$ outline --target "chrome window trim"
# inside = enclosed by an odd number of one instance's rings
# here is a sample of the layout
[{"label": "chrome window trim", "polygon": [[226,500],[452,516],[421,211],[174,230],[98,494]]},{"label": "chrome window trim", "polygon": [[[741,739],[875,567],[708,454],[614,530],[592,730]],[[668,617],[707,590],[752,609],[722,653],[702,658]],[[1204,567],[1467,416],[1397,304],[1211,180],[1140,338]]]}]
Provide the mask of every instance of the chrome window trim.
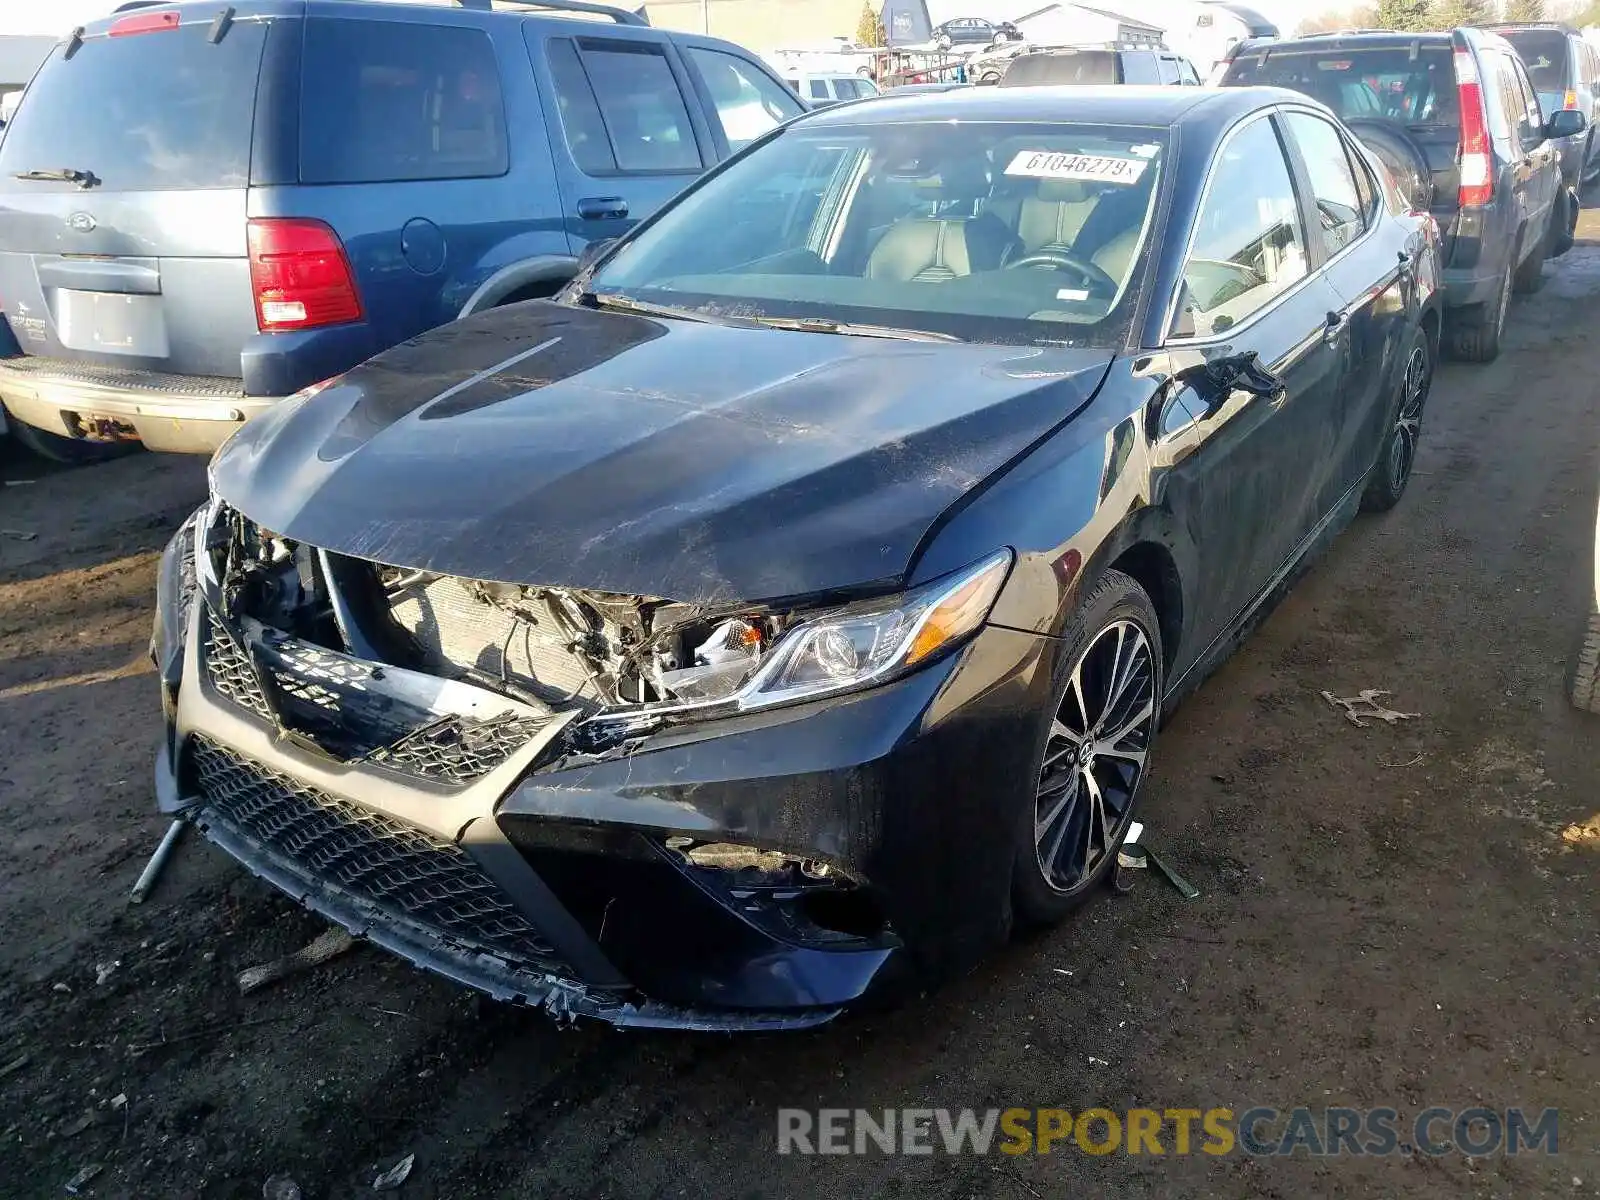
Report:
[{"label": "chrome window trim", "polygon": [[[1250,314],[1246,319],[1218,334],[1187,337],[1171,333],[1179,299],[1182,293],[1183,265],[1191,257],[1197,227],[1191,226],[1179,264],[1179,277],[1165,304],[1159,349],[1203,347],[1230,341],[1284,304],[1321,272],[1372,237],[1379,226],[1376,220],[1365,228],[1360,236]],[[1308,105],[1284,103],[1246,114],[1229,127],[1216,147],[1195,212],[1197,216],[1209,201],[1223,150],[1243,130],[1257,120],[1268,120],[1277,115],[1298,112],[1328,120],[1328,114]],[[1294,169],[1286,156],[1284,162],[1294,188]],[[1345,132],[1334,117],[1335,132],[1345,141]],[[1302,212],[1302,235],[1309,251],[1309,231],[1305,230]],[[1296,204],[1299,208],[1299,196],[1296,190]]]}]

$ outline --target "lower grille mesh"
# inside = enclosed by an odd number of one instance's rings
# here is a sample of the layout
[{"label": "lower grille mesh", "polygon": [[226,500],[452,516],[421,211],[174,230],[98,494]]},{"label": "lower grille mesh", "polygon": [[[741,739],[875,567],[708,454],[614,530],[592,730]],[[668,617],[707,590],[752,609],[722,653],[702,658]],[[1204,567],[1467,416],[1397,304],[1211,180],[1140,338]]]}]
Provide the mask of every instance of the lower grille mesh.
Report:
[{"label": "lower grille mesh", "polygon": [[513,907],[497,884],[459,847],[415,827],[328,794],[273,771],[199,736],[191,743],[190,762],[195,784],[210,815],[280,854],[314,882],[323,881],[459,942],[504,956],[538,970],[568,976],[572,973],[535,927]]},{"label": "lower grille mesh", "polygon": [[203,658],[211,683],[219,693],[262,718],[271,719],[270,709],[245,651],[221,624],[207,606]]}]

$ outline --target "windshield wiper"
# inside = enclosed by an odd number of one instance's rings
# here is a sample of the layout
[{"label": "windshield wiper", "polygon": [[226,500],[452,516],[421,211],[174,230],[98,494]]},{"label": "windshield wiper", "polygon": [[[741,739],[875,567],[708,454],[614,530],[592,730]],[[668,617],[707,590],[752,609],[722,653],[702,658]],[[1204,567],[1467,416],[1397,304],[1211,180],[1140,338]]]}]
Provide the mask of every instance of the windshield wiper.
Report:
[{"label": "windshield wiper", "polygon": [[25,181],[48,181],[73,183],[84,189],[95,187],[100,181],[92,172],[79,170],[74,168],[57,168],[55,169],[43,169],[14,173],[14,178]]},{"label": "windshield wiper", "polygon": [[722,323],[710,316],[688,310],[650,303],[615,294],[601,294],[593,292],[584,292],[580,298],[591,301],[596,307],[607,308],[672,319],[678,319],[702,323]]},{"label": "windshield wiper", "polygon": [[964,340],[953,335],[929,331],[844,322],[823,318],[795,318],[759,316],[748,319],[764,327],[795,331],[893,339],[958,343]]}]

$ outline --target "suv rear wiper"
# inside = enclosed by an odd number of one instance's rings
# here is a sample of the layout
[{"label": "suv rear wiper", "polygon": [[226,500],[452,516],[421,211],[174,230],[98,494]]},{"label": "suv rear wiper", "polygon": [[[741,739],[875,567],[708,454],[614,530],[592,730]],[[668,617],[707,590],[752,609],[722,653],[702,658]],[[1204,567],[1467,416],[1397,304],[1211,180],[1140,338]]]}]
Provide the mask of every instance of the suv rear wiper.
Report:
[{"label": "suv rear wiper", "polygon": [[844,322],[823,318],[796,318],[760,316],[748,319],[764,327],[794,331],[894,339],[959,343],[965,340],[953,335],[929,331]]},{"label": "suv rear wiper", "polygon": [[25,181],[44,181],[67,182],[77,184],[80,188],[87,189],[96,186],[100,181],[92,172],[79,170],[74,168],[59,168],[34,170],[15,173],[14,178]]}]

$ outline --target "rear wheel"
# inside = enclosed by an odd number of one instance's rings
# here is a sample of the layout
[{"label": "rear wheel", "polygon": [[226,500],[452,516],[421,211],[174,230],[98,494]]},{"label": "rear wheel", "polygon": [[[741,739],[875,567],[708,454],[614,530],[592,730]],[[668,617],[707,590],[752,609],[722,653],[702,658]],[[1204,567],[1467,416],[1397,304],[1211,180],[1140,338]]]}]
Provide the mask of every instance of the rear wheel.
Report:
[{"label": "rear wheel", "polygon": [[1431,344],[1425,330],[1418,328],[1414,332],[1401,374],[1395,420],[1380,450],[1362,497],[1362,511],[1377,512],[1386,511],[1396,505],[1406,489],[1414,464],[1423,413],[1431,386],[1434,364]]},{"label": "rear wheel", "polygon": [[1022,823],[1013,871],[1013,901],[1018,919],[1031,925],[1055,922],[1081,903],[1109,872],[1132,818],[1156,733],[1162,688],[1163,662],[1158,620],[1148,596],[1131,577],[1110,569],[1087,595],[1065,632],[1051,709],[1045,717],[1033,766],[1035,793],[1031,814]]},{"label": "rear wheel", "polygon": [[59,463],[86,465],[101,462],[124,455],[140,448],[138,442],[100,442],[62,436],[32,427],[13,418],[7,421],[7,428],[21,444],[40,456]]},{"label": "rear wheel", "polygon": [[1513,265],[1508,262],[1493,298],[1477,308],[1452,316],[1450,327],[1450,347],[1455,357],[1470,362],[1489,362],[1498,357],[1512,289]]}]

